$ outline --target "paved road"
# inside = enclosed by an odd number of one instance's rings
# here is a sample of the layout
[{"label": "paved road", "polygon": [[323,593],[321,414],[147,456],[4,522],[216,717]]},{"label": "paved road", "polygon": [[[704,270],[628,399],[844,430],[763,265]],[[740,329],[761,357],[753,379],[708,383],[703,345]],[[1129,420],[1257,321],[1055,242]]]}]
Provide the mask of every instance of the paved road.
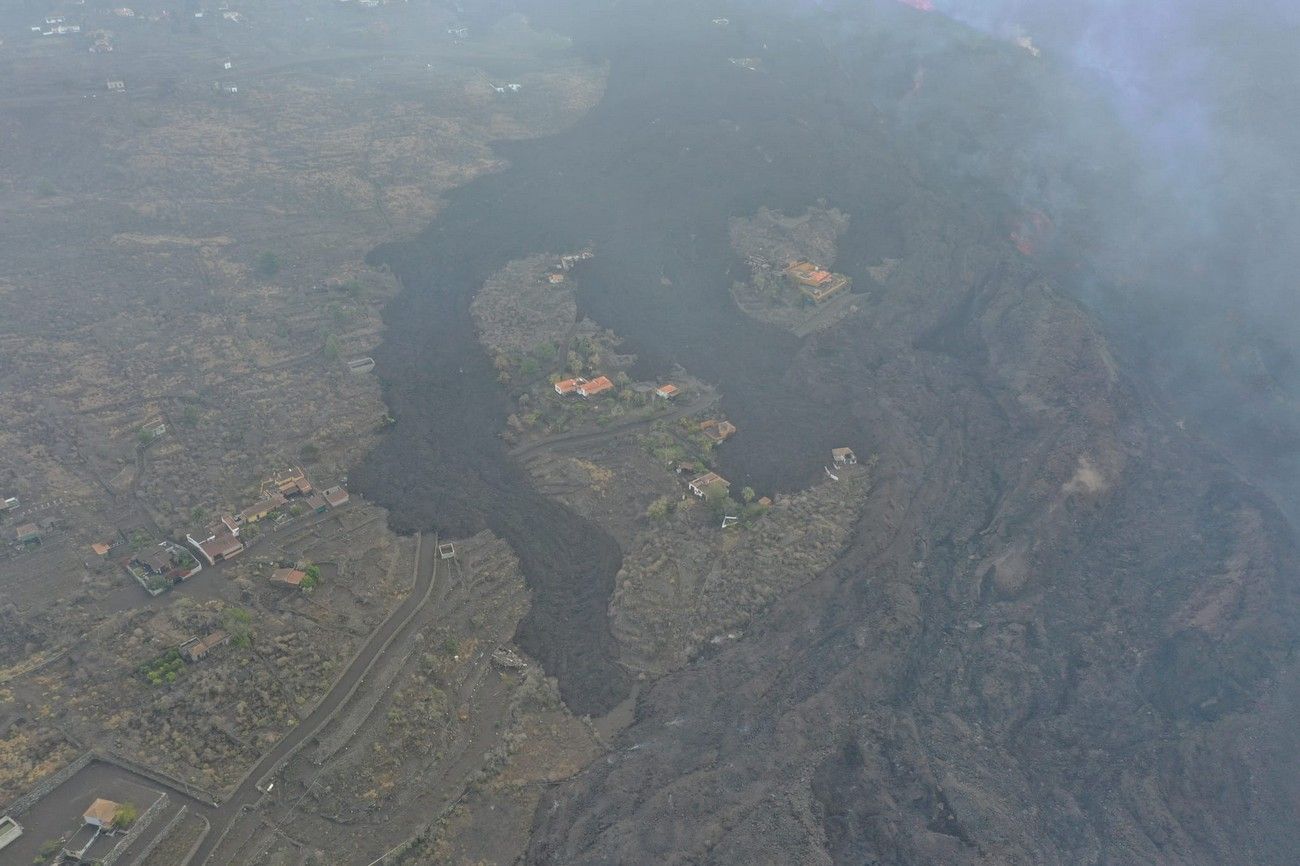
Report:
[{"label": "paved road", "polygon": [[703,393],[684,403],[674,406],[670,411],[645,418],[641,418],[589,432],[579,432],[559,434],[517,446],[508,452],[512,457],[524,459],[540,451],[584,444],[588,444],[619,435],[633,429],[650,425],[657,421],[670,421],[697,412],[715,403],[718,399],[718,393],[711,388]]},{"label": "paved road", "polygon": [[203,866],[228,828],[244,809],[252,807],[262,795],[257,786],[260,780],[275,769],[283,759],[305,739],[315,734],[349,698],[378,655],[398,631],[404,627],[431,596],[435,572],[437,541],[425,543],[421,536],[417,536],[416,567],[412,591],[405,601],[389,615],[372,635],[346,671],[312,713],[262,757],[228,799],[207,814],[211,825],[211,830],[191,861],[191,866]]}]

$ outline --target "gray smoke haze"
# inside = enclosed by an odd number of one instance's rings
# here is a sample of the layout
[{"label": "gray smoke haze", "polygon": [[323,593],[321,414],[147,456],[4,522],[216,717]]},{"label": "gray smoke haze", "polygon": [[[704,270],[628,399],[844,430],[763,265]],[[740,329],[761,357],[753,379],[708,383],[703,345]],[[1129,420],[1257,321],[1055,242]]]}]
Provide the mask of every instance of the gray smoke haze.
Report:
[{"label": "gray smoke haze", "polygon": [[[1056,74],[1095,101],[1044,100],[1024,113],[1039,116],[1017,148],[1028,154],[1009,193],[1027,211],[1041,211],[1076,247],[1068,253],[1087,266],[1071,287],[1128,338],[1151,366],[1176,407],[1225,444],[1228,454],[1274,492],[1295,519],[1300,505],[1300,340],[1296,275],[1300,273],[1300,42],[1300,2],[1283,0],[883,0],[915,18],[932,15],[937,40],[950,22],[1038,54],[1043,80]],[[1005,164],[1001,183],[1013,182]]]}]

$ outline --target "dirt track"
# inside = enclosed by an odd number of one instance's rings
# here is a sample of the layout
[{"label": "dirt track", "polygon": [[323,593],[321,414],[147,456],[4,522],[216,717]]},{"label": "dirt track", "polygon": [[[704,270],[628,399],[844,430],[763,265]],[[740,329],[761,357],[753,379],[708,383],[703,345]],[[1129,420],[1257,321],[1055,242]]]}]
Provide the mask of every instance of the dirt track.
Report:
[{"label": "dirt track", "polygon": [[321,728],[345,703],[373,665],[376,658],[400,631],[406,627],[431,596],[435,578],[437,543],[418,539],[417,555],[412,590],[406,601],[391,613],[371,636],[345,672],[308,717],[301,722],[258,761],[230,797],[208,815],[212,828],[191,862],[197,866],[202,866],[214,852],[231,826],[245,810],[252,807],[263,795],[258,785],[308,737]]}]

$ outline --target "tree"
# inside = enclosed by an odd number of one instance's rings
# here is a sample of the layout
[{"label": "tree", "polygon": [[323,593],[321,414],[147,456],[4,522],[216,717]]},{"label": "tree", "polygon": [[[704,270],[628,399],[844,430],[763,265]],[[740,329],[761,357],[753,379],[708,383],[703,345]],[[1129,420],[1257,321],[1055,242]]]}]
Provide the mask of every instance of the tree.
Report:
[{"label": "tree", "polygon": [[[114,829],[121,830],[129,828],[137,819],[139,815],[139,810],[134,804],[127,802],[120,805],[112,821],[112,826]],[[175,680],[175,673],[169,674],[169,682]]]},{"label": "tree", "polygon": [[304,462],[312,463],[319,459],[320,453],[319,447],[313,443],[308,442],[301,446],[299,453]]},{"label": "tree", "polygon": [[746,504],[753,502],[756,497],[756,493],[752,487],[748,486],[743,488],[741,495],[743,500]]},{"label": "tree", "polygon": [[281,262],[279,258],[275,253],[268,251],[263,251],[258,257],[255,266],[255,271],[257,275],[265,279],[268,279],[275,276],[281,270]]},{"label": "tree", "polygon": [[227,606],[222,613],[222,620],[225,631],[231,635],[232,641],[236,646],[247,647],[251,642],[251,615],[244,609],[234,606]]},{"label": "tree", "polygon": [[182,415],[183,422],[188,426],[192,427],[196,425],[199,419],[199,410],[194,405],[187,405],[184,409]]},{"label": "tree", "polygon": [[734,504],[730,498],[728,489],[724,484],[714,483],[705,489],[705,502],[718,518],[724,516],[730,512]]},{"label": "tree", "polygon": [[340,356],[340,347],[338,338],[334,333],[330,333],[325,336],[323,350],[326,358],[330,360],[337,360]]},{"label": "tree", "polygon": [[668,497],[660,497],[652,502],[647,510],[647,515],[651,518],[657,521],[662,521],[668,518],[674,510],[674,502]]},{"label": "tree", "polygon": [[201,507],[197,506],[192,509],[190,516],[193,524],[200,524],[206,519],[206,511]]}]

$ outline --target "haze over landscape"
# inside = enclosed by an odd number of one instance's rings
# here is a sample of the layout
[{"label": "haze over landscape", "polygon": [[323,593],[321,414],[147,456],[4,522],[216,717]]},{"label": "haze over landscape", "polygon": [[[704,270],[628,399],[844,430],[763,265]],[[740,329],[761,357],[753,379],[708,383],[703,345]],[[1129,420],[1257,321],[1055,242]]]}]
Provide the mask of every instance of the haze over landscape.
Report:
[{"label": "haze over landscape", "polygon": [[1300,344],[1295,274],[1300,273],[1300,7],[1284,0],[1126,3],[1115,0],[478,0],[18,0],[0,11],[0,221],[0,406],[0,864],[1122,863],[1293,864],[1300,837],[1300,608]]}]

